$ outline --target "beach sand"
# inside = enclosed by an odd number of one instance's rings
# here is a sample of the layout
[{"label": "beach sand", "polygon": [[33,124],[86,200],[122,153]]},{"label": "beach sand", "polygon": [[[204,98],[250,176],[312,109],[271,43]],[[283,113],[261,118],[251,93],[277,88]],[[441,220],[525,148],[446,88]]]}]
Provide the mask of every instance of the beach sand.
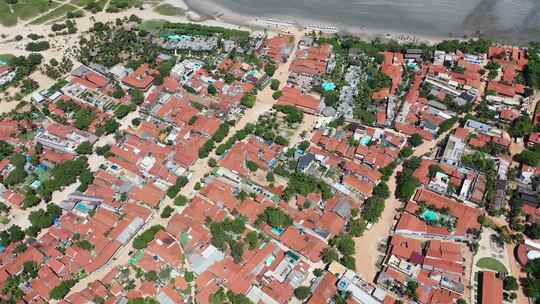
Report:
[{"label": "beach sand", "polygon": [[268,17],[259,17],[243,15],[215,3],[211,0],[184,0],[182,5],[186,5],[190,11],[194,11],[201,15],[207,15],[224,22],[247,26],[253,29],[265,29],[271,31],[278,31],[285,28],[292,27],[309,31],[319,28],[324,32],[335,32],[333,28],[340,32],[353,35],[363,39],[369,40],[377,38],[384,39],[393,39],[403,43],[409,43],[413,42],[420,43],[435,44],[446,39],[460,39],[455,37],[451,37],[447,35],[424,35],[382,29],[370,28],[366,26],[357,26],[337,25],[319,20],[292,17],[284,15],[278,18]]},{"label": "beach sand", "polygon": [[[31,32],[43,36],[49,41],[51,48],[40,53],[43,57],[43,63],[47,62],[53,58],[60,60],[64,54],[71,58],[74,62],[74,66],[80,64],[75,59],[75,55],[72,50],[76,48],[80,37],[92,27],[95,22],[113,22],[118,18],[128,17],[133,14],[139,17],[144,21],[151,20],[164,20],[172,22],[187,23],[194,23],[238,29],[247,30],[253,29],[241,24],[228,23],[212,17],[189,10],[187,5],[182,0],[167,0],[159,4],[167,3],[186,10],[185,16],[164,16],[154,11],[154,6],[148,6],[143,10],[132,8],[121,12],[115,13],[99,12],[95,14],[86,13],[84,17],[74,19],[79,33],[72,35],[48,37],[51,32],[51,27],[50,23],[38,24],[39,25],[29,24],[31,20],[24,22],[20,22],[16,26],[10,27],[0,26],[0,32],[6,35],[0,42],[0,54],[12,54],[16,56],[26,56],[31,52],[25,51],[25,45],[31,40],[25,36]],[[7,101],[4,95],[0,95],[0,114],[9,112],[15,108],[18,103],[17,101]],[[38,74],[35,80],[41,85],[38,90],[42,90],[53,84],[53,80]],[[20,33],[24,38],[19,41],[15,41],[14,37]],[[29,100],[29,96],[26,96],[25,100]]]}]

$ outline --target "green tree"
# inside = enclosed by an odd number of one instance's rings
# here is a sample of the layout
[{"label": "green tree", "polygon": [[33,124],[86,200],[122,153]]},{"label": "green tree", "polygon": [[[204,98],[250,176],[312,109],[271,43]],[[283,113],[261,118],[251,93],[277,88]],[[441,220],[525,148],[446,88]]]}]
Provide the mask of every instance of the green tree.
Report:
[{"label": "green tree", "polygon": [[386,183],[381,182],[375,186],[373,190],[373,194],[383,199],[386,199],[390,197],[390,191]]},{"label": "green tree", "polygon": [[305,300],[310,297],[311,293],[311,289],[309,287],[305,286],[300,286],[295,289],[294,290],[294,295],[297,299],[301,300]]},{"label": "green tree", "polygon": [[141,234],[134,238],[133,243],[133,247],[136,249],[143,249],[147,247],[149,243],[153,240],[155,236],[159,231],[164,229],[164,227],[160,225],[155,225],[149,228]]},{"label": "green tree", "polygon": [[74,123],[75,127],[81,130],[87,130],[88,128],[94,120],[96,116],[95,112],[92,109],[88,108],[81,108],[75,112],[74,117],[73,117],[75,121]]},{"label": "green tree", "polygon": [[258,170],[258,166],[257,163],[248,160],[247,162],[246,160],[246,167],[252,172],[254,172]]},{"label": "green tree", "polygon": [[231,251],[231,255],[233,258],[234,262],[238,264],[239,263],[242,261],[244,250],[244,244],[241,242],[233,240],[229,240],[229,242],[228,243]]},{"label": "green tree", "polygon": [[26,157],[21,153],[14,153],[10,158],[11,164],[17,168],[24,169],[24,167],[26,163]]},{"label": "green tree", "polygon": [[207,89],[207,93],[211,95],[216,95],[217,93],[217,88],[213,85],[209,85]]},{"label": "green tree", "polygon": [[398,176],[398,183],[396,195],[397,197],[398,198],[404,201],[408,201],[413,195],[416,191],[417,187],[419,186],[419,182],[417,178],[411,175],[402,174]]},{"label": "green tree", "polygon": [[339,255],[337,251],[333,248],[329,247],[325,247],[321,252],[321,257],[324,262],[324,263],[328,264],[339,259]]},{"label": "green tree", "polygon": [[27,174],[25,170],[21,168],[16,168],[5,178],[4,182],[6,185],[11,186],[19,184],[23,182],[27,176]]},{"label": "green tree", "polygon": [[520,153],[514,156],[514,159],[519,162],[533,167],[540,166],[540,147],[536,147],[535,149],[528,149],[524,150]]},{"label": "green tree", "polygon": [[524,234],[528,236],[529,238],[534,239],[540,239],[540,224],[536,223],[532,223],[528,225],[527,225],[524,231]]},{"label": "green tree", "polygon": [[194,273],[189,271],[186,271],[184,274],[184,278],[186,281],[187,282],[193,282],[195,278]]},{"label": "green tree", "polygon": [[82,143],[76,148],[76,152],[80,154],[91,154],[92,152],[92,144],[88,141],[86,141]]},{"label": "green tree", "polygon": [[120,126],[120,124],[113,118],[111,118],[106,121],[103,127],[104,133],[108,135],[114,133]]},{"label": "green tree", "polygon": [[277,69],[276,65],[272,64],[267,64],[264,69],[265,73],[270,77],[272,77],[275,73]]},{"label": "green tree", "polygon": [[355,254],[355,245],[354,241],[350,235],[348,234],[342,234],[337,236],[336,236],[331,240],[330,244],[336,247],[342,255],[347,256],[351,256]]},{"label": "green tree", "polygon": [[364,232],[367,227],[367,222],[362,218],[356,218],[358,219],[354,219],[350,220],[349,225],[349,230],[348,230],[351,235],[355,237],[359,237],[363,235]]},{"label": "green tree", "polygon": [[515,277],[511,276],[506,276],[503,282],[504,290],[509,291],[514,291],[518,289],[519,287],[518,283]]},{"label": "green tree", "polygon": [[252,108],[255,104],[256,103],[256,99],[255,95],[248,93],[242,97],[241,102],[242,105],[248,108]]},{"label": "green tree", "polygon": [[110,151],[111,147],[110,145],[103,145],[105,146],[97,147],[95,150],[98,155],[103,156],[107,154]]},{"label": "green tree", "polygon": [[276,79],[272,79],[270,84],[270,88],[275,91],[279,89],[280,83],[280,81]]},{"label": "green tree", "polygon": [[383,199],[380,198],[376,196],[372,196],[366,200],[363,206],[362,215],[364,219],[368,222],[372,223],[376,223],[379,219],[384,209],[385,205]]},{"label": "green tree", "polygon": [[510,135],[513,137],[523,137],[530,134],[532,131],[533,127],[531,119],[526,115],[522,115],[514,120],[511,125],[509,131]]},{"label": "green tree", "polygon": [[183,206],[187,204],[188,200],[185,196],[181,195],[178,195],[175,199],[175,205],[178,206]]},{"label": "green tree", "polygon": [[259,245],[259,237],[257,232],[255,231],[251,231],[246,235],[245,240],[245,241],[248,245],[249,250],[253,250],[257,248]]},{"label": "green tree", "polygon": [[144,94],[142,91],[138,90],[130,90],[131,102],[132,103],[136,105],[139,105],[143,103],[144,101]]},{"label": "green tree", "polygon": [[402,158],[406,158],[412,155],[413,154],[413,150],[409,147],[405,147],[400,151],[399,156]]},{"label": "green tree", "polygon": [[163,210],[160,216],[162,218],[169,218],[171,216],[175,209],[170,206],[166,206]]},{"label": "green tree", "polygon": [[457,117],[453,117],[446,120],[440,125],[438,131],[437,129],[437,134],[440,135],[444,134],[446,132],[452,128],[458,120],[458,118]]},{"label": "green tree", "polygon": [[25,234],[18,225],[13,225],[9,227],[8,231],[12,242],[17,242],[23,240],[25,236]]},{"label": "green tree", "polygon": [[69,293],[71,289],[77,282],[76,280],[68,280],[66,281],[62,281],[58,286],[54,288],[50,291],[49,296],[51,299],[58,300],[62,299]]},{"label": "green tree", "polygon": [[273,99],[277,100],[278,99],[282,96],[283,96],[283,92],[280,90],[276,91],[272,94]]},{"label": "green tree", "polygon": [[405,293],[407,296],[414,300],[417,300],[418,298],[417,290],[419,286],[418,282],[414,280],[409,280],[411,281],[408,281],[406,286]]},{"label": "green tree", "polygon": [[356,265],[354,257],[350,256],[343,256],[340,260],[341,264],[347,268],[352,270],[355,271],[356,269]]},{"label": "green tree", "polygon": [[280,208],[274,207],[267,207],[264,212],[259,215],[257,219],[259,222],[263,222],[273,227],[280,228],[285,228],[292,225],[293,221],[291,217],[287,214],[283,212]]},{"label": "green tree", "polygon": [[422,136],[417,133],[415,133],[408,140],[410,144],[414,147],[420,146],[423,142]]}]

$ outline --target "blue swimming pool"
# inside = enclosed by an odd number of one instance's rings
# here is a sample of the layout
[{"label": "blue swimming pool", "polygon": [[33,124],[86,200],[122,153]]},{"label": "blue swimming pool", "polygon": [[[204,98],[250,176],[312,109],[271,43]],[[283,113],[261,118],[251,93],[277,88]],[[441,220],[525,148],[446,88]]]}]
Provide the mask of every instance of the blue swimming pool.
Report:
[{"label": "blue swimming pool", "polygon": [[439,218],[439,214],[431,210],[425,210],[421,215],[421,217],[425,220],[429,222],[436,222]]},{"label": "blue swimming pool", "polygon": [[273,233],[279,236],[279,235],[284,234],[282,233],[286,230],[284,228],[274,227],[270,230],[273,232]]},{"label": "blue swimming pool", "polygon": [[360,144],[364,145],[368,145],[371,141],[371,137],[367,135],[363,136],[360,140]]},{"label": "blue swimming pool", "polygon": [[192,36],[186,35],[179,35],[175,34],[167,37],[169,40],[176,41],[187,41],[192,39]]},{"label": "blue swimming pool", "polygon": [[321,85],[325,92],[326,91],[331,91],[335,90],[336,86],[333,82],[323,82],[323,84]]},{"label": "blue swimming pool", "polygon": [[75,207],[76,210],[81,211],[79,212],[87,213],[93,209],[92,206],[89,206],[83,203],[78,203]]}]

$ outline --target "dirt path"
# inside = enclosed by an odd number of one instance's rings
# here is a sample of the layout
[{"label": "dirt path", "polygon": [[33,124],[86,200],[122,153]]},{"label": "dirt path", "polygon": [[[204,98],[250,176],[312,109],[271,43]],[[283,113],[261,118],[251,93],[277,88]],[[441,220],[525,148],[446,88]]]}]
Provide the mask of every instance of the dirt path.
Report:
[{"label": "dirt path", "polygon": [[356,255],[356,269],[363,279],[373,282],[379,270],[379,266],[377,264],[377,260],[385,253],[378,251],[379,243],[387,241],[388,237],[392,232],[391,230],[393,226],[394,218],[398,213],[396,209],[401,208],[401,203],[395,198],[396,180],[396,175],[399,170],[395,170],[387,183],[390,190],[390,198],[386,200],[386,205],[379,221],[371,227],[371,229],[364,232],[363,236],[355,239]]},{"label": "dirt path", "polygon": [[[130,258],[129,252],[133,250],[131,240],[129,244],[121,248],[107,264],[83,279],[72,288],[70,294],[76,292],[82,291],[88,284],[103,277],[111,270],[115,267],[127,264]],[[270,110],[275,101],[271,96],[273,91],[268,87],[259,93],[256,105],[251,109],[247,110],[244,115],[230,131],[229,134],[223,141],[224,142],[238,130],[242,129],[247,123],[255,123],[260,115]],[[200,159],[190,168],[193,173],[188,183],[179,193],[189,198],[196,195],[197,191],[194,190],[194,186],[199,181],[213,169],[208,164],[208,158],[218,158],[213,150],[212,152],[206,159]],[[159,215],[164,207],[172,204],[172,199],[167,197],[161,205],[159,210],[154,211],[153,216],[143,227],[137,234],[154,225],[160,225],[167,226],[169,219],[162,219]],[[292,61],[292,57],[287,63],[279,66],[276,73],[287,74],[288,69]],[[121,125],[125,128],[130,121],[132,117],[126,117]],[[183,211],[185,207],[176,209],[175,213]],[[297,37],[304,34],[298,31]]]},{"label": "dirt path", "polygon": [[[377,264],[377,260],[385,254],[378,249],[379,245],[386,242],[391,234],[394,224],[394,218],[399,214],[397,210],[402,207],[402,203],[395,198],[395,190],[397,187],[396,174],[402,170],[402,166],[399,165],[389,179],[387,183],[390,193],[390,198],[385,201],[386,205],[379,221],[372,226],[371,229],[364,232],[363,236],[355,239],[356,254],[355,258],[357,271],[363,279],[373,282],[379,270],[379,266]],[[415,148],[413,155],[419,157],[428,153],[454,129],[454,127],[436,140],[425,142],[421,145]]]}]

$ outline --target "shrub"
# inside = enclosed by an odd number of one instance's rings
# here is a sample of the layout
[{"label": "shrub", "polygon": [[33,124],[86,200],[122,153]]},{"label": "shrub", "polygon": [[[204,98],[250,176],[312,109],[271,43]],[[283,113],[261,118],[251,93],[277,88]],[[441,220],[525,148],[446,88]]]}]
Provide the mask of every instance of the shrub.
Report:
[{"label": "shrub", "polygon": [[76,152],[79,154],[91,154],[92,152],[92,145],[90,142],[86,141],[82,143],[76,148]]},{"label": "shrub", "polygon": [[175,210],[175,209],[169,206],[166,206],[163,210],[160,216],[162,217],[160,218],[169,218]]},{"label": "shrub", "polygon": [[160,230],[164,229],[164,227],[160,225],[156,225],[151,227],[136,237],[133,241],[133,247],[136,249],[143,249],[147,247],[149,243],[153,240],[155,236]]},{"label": "shrub", "polygon": [[417,133],[415,133],[410,137],[408,141],[414,147],[420,146],[423,142],[422,136]]},{"label": "shrub", "polygon": [[241,102],[242,105],[248,108],[252,108],[255,105],[256,101],[256,97],[252,94],[247,93],[242,97]]},{"label": "shrub", "polygon": [[271,81],[270,88],[275,91],[279,89],[280,83],[280,81],[276,79],[272,79]]},{"label": "shrub", "polygon": [[303,286],[299,286],[294,290],[294,294],[296,298],[300,300],[304,300],[308,298],[311,294],[311,290],[309,287]]},{"label": "shrub", "polygon": [[176,206],[183,206],[187,204],[188,200],[185,196],[181,195],[179,195],[175,198],[175,202],[174,202]]}]

